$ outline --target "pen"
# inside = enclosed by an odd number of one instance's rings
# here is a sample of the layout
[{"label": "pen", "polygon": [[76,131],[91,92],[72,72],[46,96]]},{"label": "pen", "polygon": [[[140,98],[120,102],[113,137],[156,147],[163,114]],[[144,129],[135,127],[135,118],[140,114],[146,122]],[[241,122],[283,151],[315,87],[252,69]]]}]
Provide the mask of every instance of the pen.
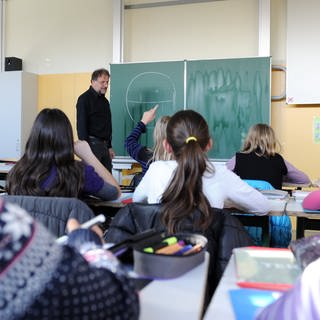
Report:
[{"label": "pen", "polygon": [[190,243],[189,245],[187,245],[182,248],[177,252],[176,251],[175,255],[182,255],[193,247]]},{"label": "pen", "polygon": [[200,244],[197,244],[195,245],[189,250],[183,253],[183,255],[186,255],[194,253],[201,251],[202,247]]},{"label": "pen", "polygon": [[165,254],[167,255],[174,254],[180,250],[185,244],[185,242],[183,241],[179,241],[179,242],[165,247],[160,249],[156,251],[156,254]]}]

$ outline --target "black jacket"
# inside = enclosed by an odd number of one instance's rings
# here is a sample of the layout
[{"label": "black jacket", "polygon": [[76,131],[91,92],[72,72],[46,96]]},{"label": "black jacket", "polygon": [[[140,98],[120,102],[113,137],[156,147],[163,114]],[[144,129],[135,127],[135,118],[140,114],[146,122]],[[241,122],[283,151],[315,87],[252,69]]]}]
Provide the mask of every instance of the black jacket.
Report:
[{"label": "black jacket", "polygon": [[[231,256],[233,248],[253,245],[253,242],[238,219],[219,209],[212,209],[213,220],[211,224],[205,232],[198,230],[194,226],[199,214],[196,210],[192,217],[185,220],[181,225],[180,232],[194,232],[202,234],[208,238],[208,247],[207,249],[210,254],[210,259],[208,275],[206,299],[206,306],[211,298],[213,293],[216,288],[224,270]],[[161,220],[160,213],[161,205],[157,204],[148,204],[132,203],[123,208],[118,211],[105,235],[106,241],[116,243],[123,241],[131,236],[142,232],[149,229],[154,229],[158,231],[165,231],[166,229]]]}]

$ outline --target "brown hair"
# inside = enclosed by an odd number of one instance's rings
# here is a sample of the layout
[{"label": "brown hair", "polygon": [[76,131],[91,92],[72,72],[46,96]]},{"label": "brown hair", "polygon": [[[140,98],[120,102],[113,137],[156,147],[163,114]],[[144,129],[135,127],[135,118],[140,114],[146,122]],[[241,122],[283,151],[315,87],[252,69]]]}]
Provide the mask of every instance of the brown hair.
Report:
[{"label": "brown hair", "polygon": [[110,77],[110,74],[108,70],[103,68],[99,69],[98,69],[94,71],[93,72],[91,76],[91,81],[95,81],[100,77],[103,75]]},{"label": "brown hair", "polygon": [[169,185],[163,194],[162,199],[162,218],[163,222],[167,227],[169,232],[174,232],[179,230],[180,223],[186,218],[194,213],[195,209],[199,209],[200,213],[200,217],[197,225],[204,231],[211,222],[210,206],[209,202],[203,192],[202,187],[202,177],[206,170],[210,171],[207,165],[208,161],[205,150],[210,142],[210,138],[208,126],[203,117],[198,113],[192,110],[180,111],[173,115],[169,121],[167,127],[167,140],[171,147],[175,158],[177,162],[177,167],[173,177]]},{"label": "brown hair", "polygon": [[[24,155],[22,157],[9,172],[6,182],[6,188],[8,193],[14,195],[54,196],[71,197],[79,197],[82,188],[84,167],[82,163],[74,159],[74,142],[71,124],[64,112],[58,109],[54,109],[44,108],[37,116],[35,120],[29,137],[27,141]],[[54,180],[49,188],[45,188],[42,184],[50,175],[52,170],[56,170],[56,175]]]}]

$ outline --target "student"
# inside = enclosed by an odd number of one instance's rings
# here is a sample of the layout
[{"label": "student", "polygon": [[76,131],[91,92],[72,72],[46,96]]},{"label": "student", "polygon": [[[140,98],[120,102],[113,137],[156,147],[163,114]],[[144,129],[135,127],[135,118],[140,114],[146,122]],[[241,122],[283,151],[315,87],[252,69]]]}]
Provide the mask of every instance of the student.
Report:
[{"label": "student", "polygon": [[305,319],[320,320],[320,307],[319,303],[320,297],[320,258],[319,258],[308,265],[304,270],[301,276],[292,289],[286,292],[278,299],[276,301],[260,311],[256,318],[258,320],[272,320],[276,319],[287,320],[300,320]]},{"label": "student", "polygon": [[269,182],[275,189],[281,189],[283,181],[298,184],[309,184],[310,180],[307,175],[297,169],[288,162],[283,159],[281,155],[277,153],[277,149],[279,149],[279,145],[276,139],[275,134],[272,128],[265,124],[257,124],[251,127],[245,140],[241,152],[236,153],[234,157],[227,162],[227,167],[238,175],[243,179],[256,180],[261,180]]},{"label": "student", "polygon": [[0,314],[1,320],[18,319],[102,319],[138,319],[139,313],[139,302],[132,281],[123,274],[104,268],[98,268],[91,265],[73,248],[56,244],[55,240],[43,226],[39,224],[21,208],[14,204],[6,203],[0,197],[0,242],[1,246],[0,255]]},{"label": "student", "polygon": [[133,194],[133,202],[163,203],[165,212],[174,212],[178,215],[185,211],[189,212],[196,205],[203,209],[205,216],[208,212],[207,207],[221,208],[228,206],[236,207],[247,212],[255,213],[260,215],[267,214],[269,210],[268,200],[260,193],[243,181],[236,175],[225,168],[215,167],[208,161],[206,153],[212,146],[212,141],[210,137],[207,123],[200,114],[192,110],[179,111],[169,120],[167,128],[167,137],[164,141],[165,148],[176,160],[153,162]]},{"label": "student", "polygon": [[142,119],[138,123],[137,125],[125,140],[125,147],[129,155],[135,160],[141,164],[142,168],[142,177],[149,167],[150,163],[154,161],[161,160],[169,160],[170,156],[164,148],[163,145],[163,140],[165,139],[166,127],[168,122],[170,118],[169,116],[164,116],[158,119],[155,126],[153,134],[154,146],[153,150],[145,146],[141,145],[138,141],[142,133],[146,133],[146,126],[155,119],[158,104],[151,109],[143,113]]},{"label": "student", "polygon": [[[86,194],[91,194],[106,200],[113,200],[119,197],[121,193],[118,184],[111,174],[107,171],[94,155],[86,141],[78,141],[74,145],[72,129],[70,122],[66,115],[60,109],[50,109],[46,108],[41,111],[36,118],[26,145],[25,152],[22,157],[9,172],[7,177],[6,186],[8,194],[15,195],[53,196],[66,197],[80,197]],[[82,161],[76,161],[74,157],[74,152]]]}]

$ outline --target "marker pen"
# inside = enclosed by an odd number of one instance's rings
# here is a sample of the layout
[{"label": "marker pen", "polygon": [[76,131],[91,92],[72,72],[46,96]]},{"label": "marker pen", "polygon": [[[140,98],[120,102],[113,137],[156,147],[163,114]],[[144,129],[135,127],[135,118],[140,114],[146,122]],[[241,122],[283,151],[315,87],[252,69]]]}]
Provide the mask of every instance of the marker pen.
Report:
[{"label": "marker pen", "polygon": [[184,247],[185,243],[184,241],[179,241],[179,242],[165,247],[161,249],[155,251],[157,252],[154,253],[159,254],[165,254],[167,255],[174,254],[180,250]]},{"label": "marker pen", "polygon": [[170,237],[165,239],[160,243],[156,245],[151,247],[147,247],[142,250],[145,252],[150,253],[154,253],[155,251],[170,245],[174,244],[178,242],[178,239],[174,236]]},{"label": "marker pen", "polygon": [[177,252],[176,251],[175,255],[182,255],[193,247],[190,243],[189,245],[187,245],[182,248]]},{"label": "marker pen", "polygon": [[201,252],[202,246],[199,244],[194,245],[190,250],[189,250],[183,253],[183,255],[187,255],[199,252],[200,250]]}]

